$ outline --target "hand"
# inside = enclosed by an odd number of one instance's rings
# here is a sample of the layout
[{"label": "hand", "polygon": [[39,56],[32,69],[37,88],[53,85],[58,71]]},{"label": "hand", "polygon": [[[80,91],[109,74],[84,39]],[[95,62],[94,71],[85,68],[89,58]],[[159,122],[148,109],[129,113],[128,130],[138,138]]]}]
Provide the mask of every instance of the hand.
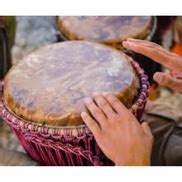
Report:
[{"label": "hand", "polygon": [[168,74],[159,72],[155,73],[153,77],[156,82],[161,85],[164,86],[171,88],[177,91],[182,93],[182,79],[179,79],[179,77],[182,77],[181,75],[182,71],[182,57],[176,54],[169,52],[162,47],[152,42],[147,41],[143,40],[133,39],[130,38],[126,40],[128,41],[124,41],[123,44],[124,47],[133,51],[144,55],[150,58],[156,62],[166,67],[179,76],[177,77],[176,77],[169,75]]},{"label": "hand", "polygon": [[145,165],[150,165],[150,160],[153,141],[153,137],[149,127],[146,122],[141,125],[139,123],[132,113],[114,96],[112,94],[106,93],[100,94],[95,94],[93,99],[89,98],[85,99],[85,104],[92,116],[85,112],[81,113],[82,118],[93,134],[99,146],[105,155],[117,165],[125,165],[129,166],[130,165],[134,166]]}]

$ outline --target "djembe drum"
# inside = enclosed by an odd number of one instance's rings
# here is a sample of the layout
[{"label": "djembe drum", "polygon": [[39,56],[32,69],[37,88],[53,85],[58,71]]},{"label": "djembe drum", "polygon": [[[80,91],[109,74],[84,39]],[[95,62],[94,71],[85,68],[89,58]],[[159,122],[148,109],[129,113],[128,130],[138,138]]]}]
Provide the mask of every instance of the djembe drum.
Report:
[{"label": "djembe drum", "polygon": [[139,66],[133,59],[120,51],[104,45],[85,41],[68,41],[47,46],[33,53],[26,57],[18,64],[10,70],[5,79],[0,90],[1,94],[0,101],[0,114],[5,121],[10,125],[15,132],[20,142],[30,156],[42,165],[112,165],[112,162],[107,159],[101,151],[94,139],[93,135],[90,131],[84,124],[80,116],[81,111],[87,111],[83,102],[83,98],[91,96],[93,92],[98,91],[110,92],[116,95],[135,115],[139,120],[142,115],[148,94],[148,88],[149,84],[143,70]]},{"label": "djembe drum", "polygon": [[143,39],[151,39],[155,32],[156,26],[156,19],[149,16],[59,16],[57,19],[57,25],[59,32],[60,30],[60,35],[63,40],[90,40],[108,45],[118,49],[123,49],[122,44],[123,41],[130,37],[134,38]]},{"label": "djembe drum", "polygon": [[156,41],[156,37],[157,19],[158,18],[149,16],[58,16],[57,19],[57,27],[59,35],[61,41],[74,40],[89,40],[108,45],[120,50],[124,51],[131,56],[141,65],[145,72],[148,76],[151,83],[153,82],[153,74],[158,71],[160,71],[160,65],[147,58],[143,56],[124,49],[121,43],[128,38],[132,38],[143,39],[152,41],[154,37]]}]

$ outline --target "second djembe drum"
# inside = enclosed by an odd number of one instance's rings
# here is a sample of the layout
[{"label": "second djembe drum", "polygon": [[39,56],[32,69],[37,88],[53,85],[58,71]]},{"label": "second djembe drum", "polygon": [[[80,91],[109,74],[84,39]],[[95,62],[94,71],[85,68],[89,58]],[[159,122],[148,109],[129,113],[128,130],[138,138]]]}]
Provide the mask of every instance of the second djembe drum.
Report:
[{"label": "second djembe drum", "polygon": [[0,114],[5,121],[10,125],[17,135],[20,142],[31,157],[42,165],[112,165],[111,161],[109,161],[101,151],[94,139],[93,135],[85,125],[80,116],[81,111],[87,111],[83,102],[84,97],[91,97],[93,92],[98,91],[110,92],[117,96],[135,115],[139,120],[142,114],[148,94],[148,83],[147,78],[143,71],[138,64],[125,54],[110,47],[92,42],[82,41],[70,41],[47,46],[33,53],[26,57],[18,64],[10,70],[5,79],[0,90],[1,95],[0,100]]},{"label": "second djembe drum", "polygon": [[118,49],[123,49],[122,42],[128,38],[151,39],[155,32],[156,26],[156,19],[150,16],[59,16],[57,19],[57,26],[61,36],[63,40],[89,40],[108,45]]}]

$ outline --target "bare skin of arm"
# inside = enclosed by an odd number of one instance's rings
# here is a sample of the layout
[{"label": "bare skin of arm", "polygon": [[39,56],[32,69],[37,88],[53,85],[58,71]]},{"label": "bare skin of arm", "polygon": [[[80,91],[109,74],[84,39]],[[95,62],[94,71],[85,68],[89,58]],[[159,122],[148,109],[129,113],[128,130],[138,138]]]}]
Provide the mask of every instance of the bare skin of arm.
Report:
[{"label": "bare skin of arm", "polygon": [[[92,98],[86,98],[85,103],[88,109],[92,113],[92,118],[88,113],[84,112],[81,114],[82,118],[93,134],[98,144],[107,157],[115,163],[115,165],[134,166],[143,166],[150,165],[150,160],[153,141],[153,137],[151,133],[150,129],[147,123],[140,124],[130,111],[119,101],[116,97],[109,93],[95,93]],[[154,43],[143,40],[129,39],[123,42],[124,47],[133,51],[144,55],[150,58],[168,68],[174,73],[174,77],[165,73],[159,72],[155,73],[153,77],[156,82],[161,85],[174,89],[174,90],[182,93],[182,79],[178,79],[178,77],[181,77],[182,69],[182,58],[176,54],[168,52],[160,46]]]},{"label": "bare skin of arm", "polygon": [[143,40],[133,39],[132,40],[131,38],[126,41],[123,42],[123,46],[126,48],[150,58],[154,61],[158,63],[171,70],[174,74],[173,75],[175,76],[172,76],[168,74],[160,72],[155,73],[153,77],[155,81],[159,84],[163,86],[168,87],[178,92],[182,93],[182,79],[178,79],[178,77],[182,78],[182,57],[176,54],[170,52],[166,50],[162,47],[161,46],[151,42]]}]

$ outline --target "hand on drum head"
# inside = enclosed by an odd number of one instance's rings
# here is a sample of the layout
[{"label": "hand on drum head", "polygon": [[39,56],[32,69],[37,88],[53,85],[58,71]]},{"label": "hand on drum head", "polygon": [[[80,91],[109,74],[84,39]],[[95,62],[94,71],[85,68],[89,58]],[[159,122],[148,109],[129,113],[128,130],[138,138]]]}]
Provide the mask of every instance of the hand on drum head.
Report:
[{"label": "hand on drum head", "polygon": [[148,57],[155,61],[155,62],[159,63],[164,66],[171,70],[171,71],[176,73],[176,76],[172,76],[165,73],[163,73],[159,72],[155,73],[153,77],[156,82],[161,85],[164,86],[171,88],[179,92],[182,92],[182,79],[178,79],[182,77],[182,57],[176,54],[169,52],[159,45],[155,44],[155,43],[144,40],[134,39],[130,38],[126,40],[128,41],[124,41],[123,44],[124,47],[138,53]]},{"label": "hand on drum head", "polygon": [[99,146],[105,155],[117,165],[137,166],[142,165],[150,165],[150,159],[153,141],[153,137],[149,127],[146,122],[141,125],[139,123],[132,113],[114,96],[108,93],[95,93],[93,98],[86,98],[85,101],[86,106],[91,114],[91,115],[85,112],[81,113],[82,118],[93,134]]}]

